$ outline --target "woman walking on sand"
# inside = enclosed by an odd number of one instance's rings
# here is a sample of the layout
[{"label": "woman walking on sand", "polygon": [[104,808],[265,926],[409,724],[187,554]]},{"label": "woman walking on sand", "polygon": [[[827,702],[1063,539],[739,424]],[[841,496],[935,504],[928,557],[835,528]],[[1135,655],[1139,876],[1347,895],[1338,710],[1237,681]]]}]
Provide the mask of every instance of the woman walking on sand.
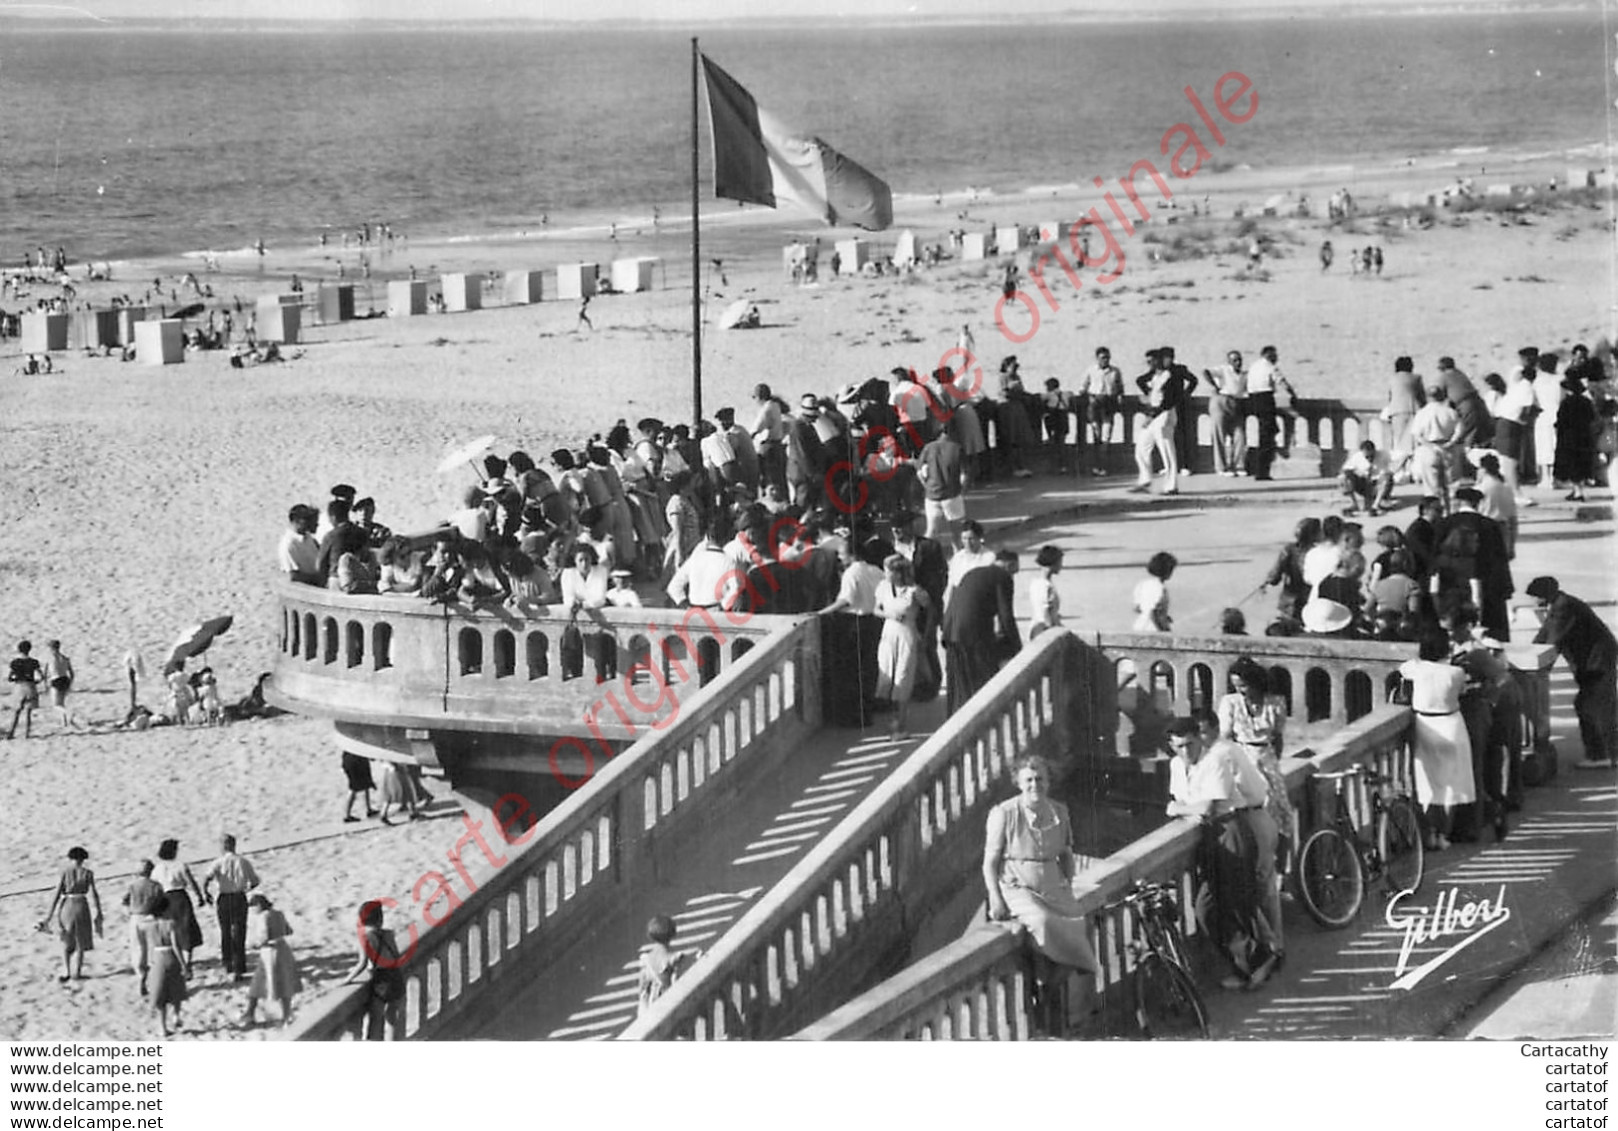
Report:
[{"label": "woman walking on sand", "polygon": [[[182,946],[177,924],[170,916],[169,896],[159,896],[151,905],[152,915],[136,928],[143,934],[150,963],[151,999],[159,1020],[161,1035],[168,1038],[181,1024],[181,1008],[188,996],[187,978],[191,971],[191,965]],[[169,1026],[169,1008],[173,1009],[173,1027]]]},{"label": "woman walking on sand", "polygon": [[174,943],[183,954],[187,969],[191,966],[193,950],[202,944],[203,938],[191,894],[195,893],[198,902],[208,902],[187,865],[177,859],[179,842],[173,838],[162,841],[158,853],[158,860],[153,870],[152,879],[164,888],[168,918],[174,923]]},{"label": "woman walking on sand", "polygon": [[92,934],[101,935],[103,928],[103,915],[92,872],[83,865],[89,854],[83,847],[73,846],[67,853],[70,864],[62,870],[48,913],[39,925],[40,931],[47,931],[54,918],[63,949],[64,973],[57,978],[60,983],[84,980],[82,969],[84,954],[95,946]]},{"label": "woman walking on sand", "polygon": [[279,1004],[283,1028],[292,1017],[292,997],[303,988],[295,957],[286,940],[293,932],[283,913],[263,894],[254,894],[249,900],[249,919],[246,938],[248,947],[257,952],[258,960],[249,989],[247,1004],[238,1023],[244,1028],[256,1023],[256,1010],[260,1000],[273,997]]}]

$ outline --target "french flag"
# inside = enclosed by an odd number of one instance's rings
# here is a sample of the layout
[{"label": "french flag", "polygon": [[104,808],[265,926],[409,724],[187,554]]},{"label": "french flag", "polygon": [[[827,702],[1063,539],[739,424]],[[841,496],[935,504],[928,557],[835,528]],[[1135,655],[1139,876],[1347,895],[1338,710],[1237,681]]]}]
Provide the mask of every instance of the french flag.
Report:
[{"label": "french flag", "polygon": [[715,196],[775,208],[780,200],[792,202],[820,216],[829,225],[881,230],[892,225],[892,195],[889,185],[818,138],[795,132],[759,107],[750,93],[704,55],[701,59],[705,79],[713,150]]}]

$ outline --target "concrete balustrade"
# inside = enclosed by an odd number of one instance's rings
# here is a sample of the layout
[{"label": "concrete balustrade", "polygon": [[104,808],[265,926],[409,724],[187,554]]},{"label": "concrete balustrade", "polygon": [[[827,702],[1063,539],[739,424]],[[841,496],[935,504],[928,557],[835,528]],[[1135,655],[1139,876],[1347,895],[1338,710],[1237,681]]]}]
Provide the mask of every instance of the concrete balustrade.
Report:
[{"label": "concrete balustrade", "polygon": [[753,645],[795,623],[792,618],[754,616],[737,625],[727,616],[681,609],[600,610],[579,618],[584,633],[610,632],[616,639],[619,678],[596,686],[589,661],[582,679],[563,683],[560,647],[571,618],[558,606],[473,608],[428,602],[418,596],[356,595],[283,581],[275,591],[280,608],[279,650],[268,693],[276,704],[301,714],[396,727],[431,727],[513,734],[586,733],[579,696],[603,700],[599,729],[615,739],[632,738],[670,709],[660,686],[700,685],[726,673]]},{"label": "concrete balustrade", "polygon": [[949,726],[925,742],[834,829],[639,1020],[626,1031],[622,1039],[715,1039],[783,1036],[843,1001],[852,987],[867,983],[913,947],[926,951],[930,932],[941,931],[935,943],[958,934],[961,922],[983,898],[976,884],[962,890],[957,877],[975,872],[982,853],[982,825],[996,785],[1008,775],[1012,758],[1032,752],[1060,758],[1071,739],[1068,716],[1059,702],[1080,680],[1074,666],[1082,661],[1071,633],[1047,632],[952,717]]},{"label": "concrete balustrade", "polygon": [[[734,791],[750,777],[764,775],[820,724],[817,622],[812,619],[772,636],[750,649],[708,693],[691,701],[668,727],[645,737],[606,765],[590,784],[526,831],[512,813],[495,812],[511,857],[501,870],[437,925],[399,931],[406,993],[386,1014],[387,1039],[453,1038],[458,1021],[471,1018],[495,996],[527,984],[575,943],[590,936],[624,891],[656,880],[658,855],[679,849],[682,837],[700,837],[703,824],[716,818],[715,795]],[[303,1040],[358,1039],[363,1036],[368,989],[346,987],[304,1007],[289,1036]]]}]

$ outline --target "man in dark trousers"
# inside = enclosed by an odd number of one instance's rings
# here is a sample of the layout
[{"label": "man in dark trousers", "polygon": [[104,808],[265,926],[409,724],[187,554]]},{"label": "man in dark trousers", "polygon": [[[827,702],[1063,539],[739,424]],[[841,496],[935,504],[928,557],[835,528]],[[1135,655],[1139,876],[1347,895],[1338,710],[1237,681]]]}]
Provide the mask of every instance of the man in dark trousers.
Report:
[{"label": "man in dark trousers", "polygon": [[[260,883],[259,878],[250,862],[236,853],[236,838],[227,833],[221,839],[221,856],[211,864],[202,882],[203,897],[215,901],[221,936],[221,957],[224,968],[238,982],[247,979],[246,941],[248,893]],[[209,889],[217,885],[217,895],[212,895]]]},{"label": "man in dark trousers", "polygon": [[1602,766],[1618,767],[1618,639],[1585,602],[1561,591],[1556,577],[1542,576],[1531,581],[1525,592],[1534,597],[1545,618],[1534,643],[1553,645],[1568,662],[1578,687],[1573,703],[1585,752],[1584,765],[1595,769]]},{"label": "man in dark trousers", "polygon": [[1163,346],[1158,350],[1164,368],[1171,376],[1168,395],[1165,399],[1165,404],[1171,404],[1177,413],[1174,432],[1174,440],[1180,475],[1191,475],[1196,449],[1196,419],[1190,399],[1200,380],[1189,368],[1176,361],[1174,346]]},{"label": "man in dark trousers", "polygon": [[921,667],[918,671],[913,695],[914,701],[925,702],[935,697],[943,681],[938,649],[939,632],[944,608],[943,599],[948,579],[948,561],[943,545],[934,539],[918,533],[922,517],[908,510],[899,510],[892,520],[895,550],[911,562],[917,585],[929,595],[930,603],[921,630]]},{"label": "man in dark trousers", "polygon": [[952,715],[997,673],[1002,663],[1021,648],[1013,612],[1014,578],[1019,563],[1015,552],[1003,550],[996,554],[995,563],[968,571],[957,584],[943,618],[942,631],[946,651],[947,709]]},{"label": "man in dark trousers", "polygon": [[1405,531],[1406,546],[1411,556],[1412,578],[1425,586],[1434,571],[1438,554],[1438,526],[1443,521],[1444,502],[1436,496],[1426,496],[1418,506],[1418,517],[1411,522]]},{"label": "man in dark trousers", "polygon": [[1439,593],[1457,593],[1479,608],[1481,624],[1489,636],[1502,643],[1509,642],[1510,634],[1508,601],[1514,590],[1504,533],[1499,523],[1480,514],[1477,508],[1483,497],[1475,488],[1463,487],[1455,492],[1455,509],[1437,527]]}]

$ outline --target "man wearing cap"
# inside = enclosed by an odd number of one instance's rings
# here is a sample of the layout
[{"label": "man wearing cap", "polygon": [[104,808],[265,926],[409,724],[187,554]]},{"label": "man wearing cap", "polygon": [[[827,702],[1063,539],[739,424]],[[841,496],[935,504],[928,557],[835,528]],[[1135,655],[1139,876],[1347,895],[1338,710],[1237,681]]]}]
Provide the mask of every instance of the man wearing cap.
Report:
[{"label": "man wearing cap", "polygon": [[759,458],[749,433],[735,423],[735,408],[723,407],[714,412],[720,435],[727,440],[735,456],[738,467],[738,483],[748,499],[756,498],[759,490],[761,470]]},{"label": "man wearing cap", "polygon": [[324,584],[318,567],[319,544],[313,535],[316,525],[316,515],[313,508],[304,504],[295,504],[288,512],[288,529],[277,544],[277,560],[279,568],[295,583],[318,586]]},{"label": "man wearing cap", "polygon": [[799,411],[786,419],[786,481],[793,505],[807,509],[816,502],[822,490],[827,467],[823,445],[815,426],[821,412],[818,399],[812,392],[801,396]]},{"label": "man wearing cap", "polygon": [[[247,973],[246,944],[247,910],[247,893],[259,884],[259,878],[250,862],[236,853],[236,838],[226,833],[221,838],[222,855],[212,863],[204,876],[201,886],[204,899],[213,898],[220,928],[222,965],[235,981],[245,980]],[[216,897],[210,897],[210,887],[217,883],[219,890]]]},{"label": "man wearing cap", "polygon": [[769,385],[760,383],[752,390],[757,406],[750,428],[754,447],[759,459],[762,483],[774,483],[786,488],[785,424],[780,408]]},{"label": "man wearing cap", "polygon": [[1438,560],[1433,593],[1455,593],[1470,601],[1479,611],[1481,624],[1491,637],[1503,643],[1510,642],[1508,599],[1515,592],[1504,534],[1499,523],[1482,515],[1477,508],[1482,499],[1482,493],[1469,486],[1455,491],[1455,509],[1439,525],[1437,531]]},{"label": "man wearing cap", "polygon": [[1618,767],[1618,643],[1611,629],[1595,614],[1587,603],[1560,590],[1559,583],[1555,577],[1541,576],[1529,583],[1526,592],[1535,599],[1545,621],[1533,642],[1553,646],[1567,661],[1578,687],[1573,703],[1585,752],[1584,765]]},{"label": "man wearing cap", "polygon": [[1020,650],[1020,640],[1013,612],[1014,576],[1019,565],[1016,553],[1004,550],[996,554],[994,564],[969,570],[954,584],[940,624],[946,652],[947,684],[947,709],[952,715],[996,675],[1003,661]]},{"label": "man wearing cap", "polygon": [[314,533],[317,540],[323,540],[331,528],[332,524],[329,518],[331,502],[341,501],[350,510],[357,495],[356,487],[348,484],[340,483],[331,487],[327,507],[323,510],[316,511],[317,525]]},{"label": "man wearing cap", "polygon": [[1150,418],[1137,432],[1135,451],[1138,476],[1132,491],[1142,493],[1149,490],[1153,476],[1152,459],[1154,450],[1164,464],[1165,483],[1164,494],[1178,494],[1179,470],[1175,434],[1177,419],[1176,405],[1178,398],[1173,387],[1175,379],[1160,350],[1153,349],[1147,353],[1150,370],[1135,379],[1144,407]]}]

